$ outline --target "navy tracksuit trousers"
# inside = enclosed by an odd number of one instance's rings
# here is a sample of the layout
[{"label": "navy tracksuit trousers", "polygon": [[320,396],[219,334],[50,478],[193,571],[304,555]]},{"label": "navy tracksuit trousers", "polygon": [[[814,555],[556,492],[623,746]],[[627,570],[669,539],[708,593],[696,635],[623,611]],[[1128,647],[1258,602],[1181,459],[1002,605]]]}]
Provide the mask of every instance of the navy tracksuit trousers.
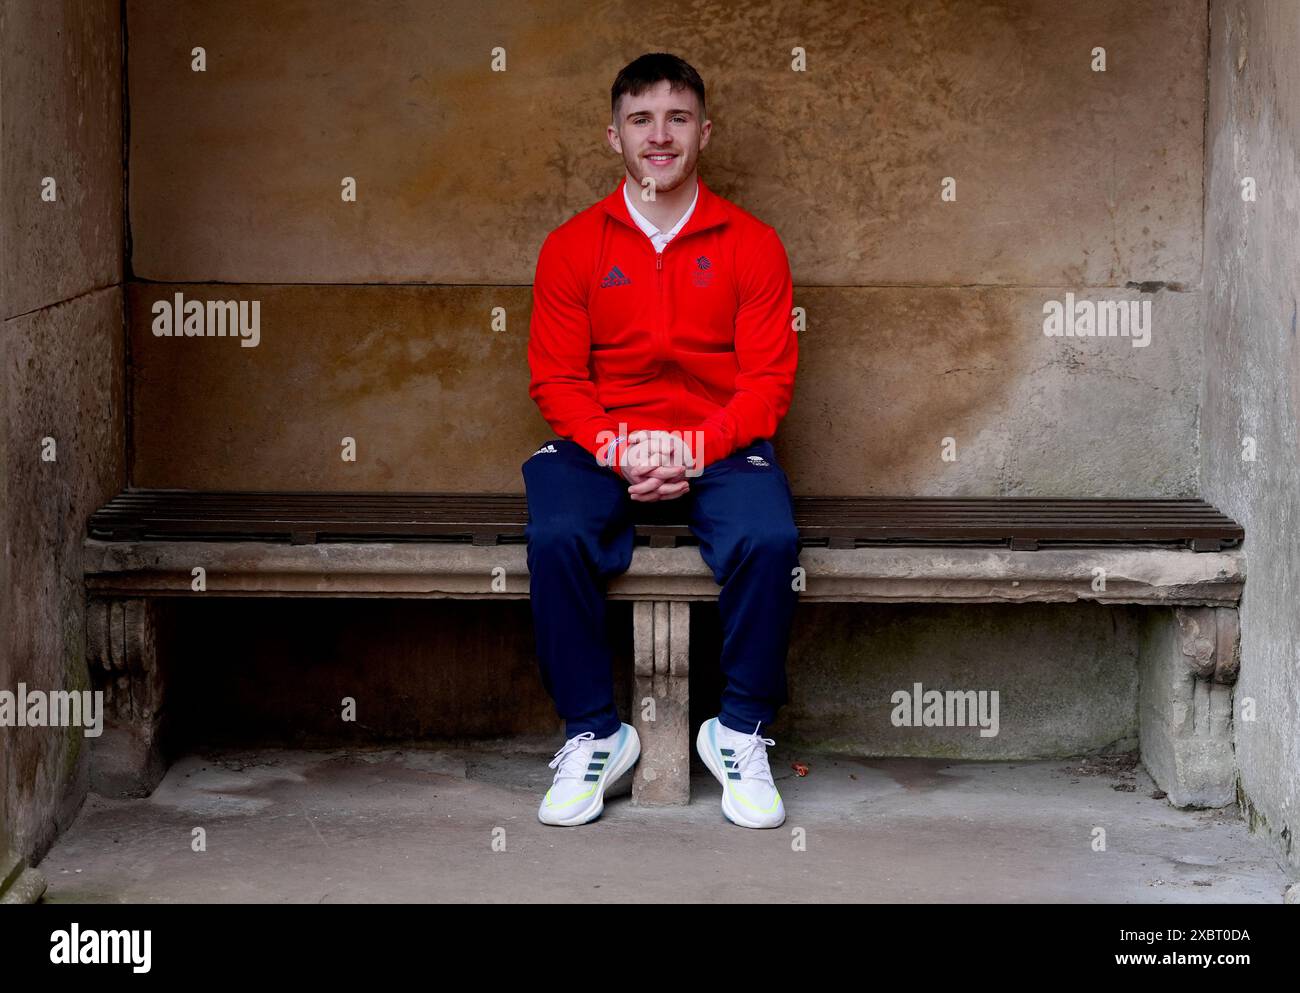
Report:
[{"label": "navy tracksuit trousers", "polygon": [[794,572],[801,547],[788,480],[768,440],[759,441],[705,467],[699,475],[688,477],[690,490],[675,499],[646,503],[635,501],[626,492],[630,484],[573,441],[553,438],[523,464],[529,516],[526,532],[532,611],[542,680],[567,726],[566,738],[591,730],[597,739],[616,733],[620,724],[613,696],[612,657],[605,638],[605,583],[632,564],[635,523],[686,523],[699,541],[700,553],[720,586],[719,605],[723,631],[721,667],[725,682],[719,719],[728,729],[747,734],[764,729],[787,699],[785,663],[792,617],[798,597]]}]

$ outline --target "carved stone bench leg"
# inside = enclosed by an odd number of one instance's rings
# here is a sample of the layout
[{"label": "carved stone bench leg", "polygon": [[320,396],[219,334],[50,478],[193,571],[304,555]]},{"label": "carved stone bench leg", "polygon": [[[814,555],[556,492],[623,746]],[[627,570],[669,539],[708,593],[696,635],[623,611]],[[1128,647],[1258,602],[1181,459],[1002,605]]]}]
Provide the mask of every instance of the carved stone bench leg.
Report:
[{"label": "carved stone bench leg", "polygon": [[1176,607],[1171,611],[1151,610],[1141,652],[1139,703],[1141,761],[1173,805],[1180,807],[1222,807],[1235,802],[1237,772],[1233,742],[1233,688],[1240,662],[1238,610],[1231,607]]},{"label": "carved stone bench leg", "polygon": [[104,796],[148,796],[162,778],[166,768],[159,741],[164,689],[158,663],[155,603],[145,598],[113,599],[91,598],[87,613],[87,650],[94,689],[104,691],[104,726],[102,735],[91,741],[91,789]]},{"label": "carved stone bench leg", "polygon": [[634,603],[634,650],[635,672],[633,704],[633,723],[641,739],[642,753],[634,774],[632,804],[648,806],[686,805],[690,798],[689,659],[689,603],[672,601]]}]

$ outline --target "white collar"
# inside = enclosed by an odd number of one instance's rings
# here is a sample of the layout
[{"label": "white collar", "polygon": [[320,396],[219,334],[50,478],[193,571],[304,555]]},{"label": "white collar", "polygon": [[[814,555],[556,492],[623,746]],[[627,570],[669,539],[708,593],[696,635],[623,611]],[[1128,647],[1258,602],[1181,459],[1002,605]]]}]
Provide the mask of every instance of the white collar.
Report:
[{"label": "white collar", "polygon": [[693,199],[687,210],[672,229],[666,234],[640,213],[634,206],[625,181],[624,186],[625,201],[632,218],[646,235],[653,238],[662,234],[665,241],[675,236],[690,218],[695,208],[699,194],[699,181],[697,176],[697,182]]}]

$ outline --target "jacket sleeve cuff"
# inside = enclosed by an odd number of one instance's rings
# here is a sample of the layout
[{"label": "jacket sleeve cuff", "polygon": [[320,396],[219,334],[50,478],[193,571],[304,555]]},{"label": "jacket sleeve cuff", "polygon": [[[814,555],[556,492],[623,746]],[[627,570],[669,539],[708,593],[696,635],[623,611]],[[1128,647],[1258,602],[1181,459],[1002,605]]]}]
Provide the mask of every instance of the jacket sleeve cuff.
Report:
[{"label": "jacket sleeve cuff", "polygon": [[[605,461],[607,450],[611,442],[618,437],[618,426],[613,420],[603,421],[594,420],[584,430],[577,432],[572,440],[578,443],[596,459],[597,463],[605,466],[622,478],[622,473],[616,461],[611,463]],[[625,439],[619,446],[620,451],[616,451],[616,457],[621,454],[621,450],[625,443]]]},{"label": "jacket sleeve cuff", "polygon": [[733,437],[713,424],[704,424],[692,429],[688,435],[696,469],[701,471],[709,465],[732,454],[736,449]]}]

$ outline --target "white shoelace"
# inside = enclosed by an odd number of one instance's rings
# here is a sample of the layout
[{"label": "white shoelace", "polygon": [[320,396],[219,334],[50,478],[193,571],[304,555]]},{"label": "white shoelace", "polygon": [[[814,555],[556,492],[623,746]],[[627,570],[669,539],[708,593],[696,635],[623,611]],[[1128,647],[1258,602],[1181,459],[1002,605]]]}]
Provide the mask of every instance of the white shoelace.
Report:
[{"label": "white shoelace", "polygon": [[590,756],[585,753],[581,742],[594,740],[594,732],[587,731],[567,740],[548,765],[548,767],[557,769],[554,781],[558,782],[561,778],[573,778],[582,779],[585,775]]},{"label": "white shoelace", "polygon": [[745,739],[744,743],[737,748],[733,757],[733,768],[738,769],[743,779],[750,778],[761,780],[775,787],[768,760],[765,746],[775,746],[775,740],[758,736],[758,724],[755,731]]}]

